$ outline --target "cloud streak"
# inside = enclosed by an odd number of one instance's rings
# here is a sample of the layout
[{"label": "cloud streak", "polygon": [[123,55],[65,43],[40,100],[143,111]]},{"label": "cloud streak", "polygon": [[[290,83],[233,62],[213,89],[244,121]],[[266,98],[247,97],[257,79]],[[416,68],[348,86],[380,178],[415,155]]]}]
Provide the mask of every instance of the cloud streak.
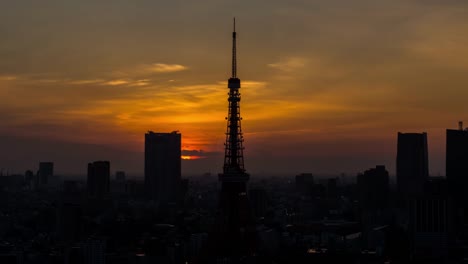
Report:
[{"label": "cloud streak", "polygon": [[297,57],[291,57],[280,60],[279,62],[267,64],[270,67],[281,71],[288,72],[292,72],[305,67],[307,63],[307,60],[303,58]]},{"label": "cloud streak", "polygon": [[178,64],[171,64],[157,63],[153,63],[155,64],[148,65],[146,66],[146,70],[150,72],[159,73],[170,73],[184,71],[188,69],[186,66]]}]

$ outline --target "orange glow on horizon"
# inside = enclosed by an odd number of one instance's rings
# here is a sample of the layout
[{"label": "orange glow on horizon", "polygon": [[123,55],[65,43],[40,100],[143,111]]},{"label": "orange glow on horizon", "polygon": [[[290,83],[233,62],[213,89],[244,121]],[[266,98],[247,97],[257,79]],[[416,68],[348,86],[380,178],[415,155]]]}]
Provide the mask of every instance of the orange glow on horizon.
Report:
[{"label": "orange glow on horizon", "polygon": [[205,157],[197,156],[193,156],[183,155],[182,154],[181,159],[186,160],[193,160],[202,159]]}]

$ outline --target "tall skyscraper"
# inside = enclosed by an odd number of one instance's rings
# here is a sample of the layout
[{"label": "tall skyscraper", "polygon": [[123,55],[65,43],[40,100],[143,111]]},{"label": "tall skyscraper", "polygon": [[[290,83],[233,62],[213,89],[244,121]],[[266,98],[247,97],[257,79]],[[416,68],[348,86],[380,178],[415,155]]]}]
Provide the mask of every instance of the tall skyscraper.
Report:
[{"label": "tall skyscraper", "polygon": [[422,194],[424,190],[424,186],[429,177],[428,172],[428,158],[427,137],[427,133],[398,133],[397,165],[397,185],[399,194],[404,198],[417,196]]},{"label": "tall skyscraper", "polygon": [[229,258],[234,261],[237,257],[242,256],[250,255],[253,245],[251,235],[251,214],[249,202],[247,196],[246,184],[249,178],[244,167],[243,144],[243,137],[241,127],[240,105],[241,95],[239,91],[241,87],[241,82],[237,75],[236,39],[235,20],[234,21],[234,30],[232,34],[233,41],[232,56],[232,74],[228,81],[228,108],[227,127],[225,146],[225,155],[224,160],[223,173],[219,175],[219,179],[222,183],[219,198],[219,212],[217,221],[216,248],[214,251],[220,256]]},{"label": "tall skyscraper", "polygon": [[87,188],[88,192],[88,196],[92,198],[103,198],[109,193],[110,179],[110,161],[96,161],[88,164]]},{"label": "tall skyscraper", "polygon": [[463,125],[461,124],[459,130],[447,129],[446,134],[446,175],[450,191],[456,198],[461,200],[466,203],[468,200],[468,130],[463,130]]},{"label": "tall skyscraper", "polygon": [[453,217],[456,231],[459,235],[465,239],[468,239],[468,129],[463,129],[463,123],[460,121],[459,130],[447,129],[446,133],[446,175],[449,193],[454,203]]},{"label": "tall skyscraper", "polygon": [[177,197],[179,184],[181,180],[181,134],[176,131],[169,133],[156,133],[149,131],[145,136],[145,187],[149,198],[155,201],[161,202],[163,203],[176,201]]},{"label": "tall skyscraper", "polygon": [[39,163],[38,180],[38,184],[43,185],[49,184],[48,183],[49,179],[54,175],[54,163],[52,162],[41,162]]}]

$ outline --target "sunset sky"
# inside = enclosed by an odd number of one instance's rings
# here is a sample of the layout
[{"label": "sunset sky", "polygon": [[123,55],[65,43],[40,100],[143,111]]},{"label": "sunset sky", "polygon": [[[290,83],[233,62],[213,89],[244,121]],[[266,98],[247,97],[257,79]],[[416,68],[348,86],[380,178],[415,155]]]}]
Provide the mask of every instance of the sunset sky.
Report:
[{"label": "sunset sky", "polygon": [[110,160],[112,170],[124,170],[136,174],[143,172],[144,133],[149,130],[160,132],[181,131],[184,155],[202,158],[183,162],[184,174],[216,173],[221,171],[227,106],[227,81],[230,73],[232,17],[236,16],[238,37],[238,75],[242,82],[241,110],[245,137],[245,165],[249,173],[355,173],[383,163],[393,175],[395,170],[397,132],[428,132],[430,172],[434,175],[445,174],[445,128],[456,128],[459,120],[468,120],[468,0],[416,0],[412,1],[338,0],[266,0],[244,1],[210,0],[185,1],[113,0],[24,0],[0,2],[0,168],[22,173],[27,169],[37,170],[38,161],[54,161],[58,173],[86,173],[86,163],[95,160]]}]

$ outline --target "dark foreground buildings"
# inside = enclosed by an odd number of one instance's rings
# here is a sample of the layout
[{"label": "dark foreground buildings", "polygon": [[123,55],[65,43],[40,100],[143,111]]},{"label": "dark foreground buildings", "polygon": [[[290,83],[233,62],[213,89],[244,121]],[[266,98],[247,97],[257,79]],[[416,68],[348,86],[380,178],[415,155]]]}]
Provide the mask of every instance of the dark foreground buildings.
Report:
[{"label": "dark foreground buildings", "polygon": [[145,135],[145,187],[148,198],[161,203],[173,202],[177,199],[177,195],[179,190],[179,185],[181,181],[181,134],[176,131],[169,133],[157,133],[150,131]]}]

